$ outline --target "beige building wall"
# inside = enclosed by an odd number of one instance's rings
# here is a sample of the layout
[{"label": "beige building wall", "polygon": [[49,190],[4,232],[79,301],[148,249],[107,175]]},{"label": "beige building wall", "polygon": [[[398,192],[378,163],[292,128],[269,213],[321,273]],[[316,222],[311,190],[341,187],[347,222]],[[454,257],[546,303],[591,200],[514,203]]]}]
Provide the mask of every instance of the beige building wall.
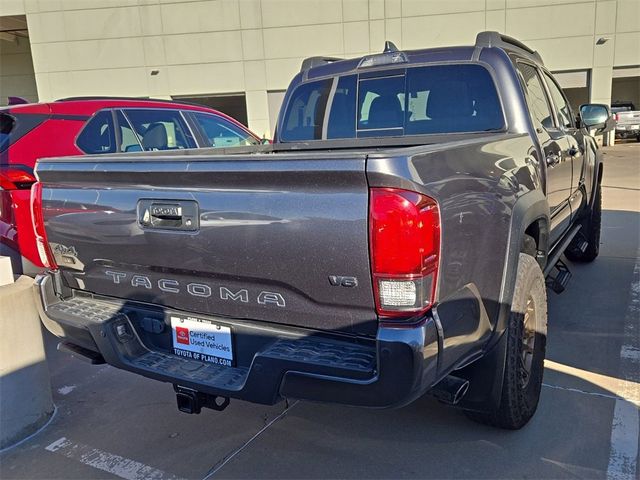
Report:
[{"label": "beige building wall", "polygon": [[[82,95],[168,96],[246,92],[249,126],[257,133],[271,135],[269,92],[284,90],[304,57],[315,55],[354,56],[381,51],[385,40],[393,40],[400,49],[407,49],[473,43],[477,32],[484,30],[498,30],[514,36],[539,50],[549,68],[555,71],[591,69],[591,100],[606,103],[610,101],[613,66],[640,66],[640,0],[200,0],[6,0],[27,16],[39,100]],[[600,37],[607,41],[597,46]]]},{"label": "beige building wall", "polygon": [[19,38],[13,41],[6,41],[0,40],[0,105],[5,105],[8,95],[21,97],[32,102],[38,101],[38,96],[29,40],[27,39]]}]

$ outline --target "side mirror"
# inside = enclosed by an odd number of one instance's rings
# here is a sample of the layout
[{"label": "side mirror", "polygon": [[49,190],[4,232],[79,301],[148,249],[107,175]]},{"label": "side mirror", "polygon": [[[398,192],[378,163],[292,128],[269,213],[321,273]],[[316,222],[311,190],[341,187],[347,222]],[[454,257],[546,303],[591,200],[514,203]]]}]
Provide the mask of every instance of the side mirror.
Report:
[{"label": "side mirror", "polygon": [[580,106],[580,117],[582,125],[588,129],[596,129],[596,133],[599,134],[611,131],[615,126],[615,121],[609,107],[604,104],[585,104]]}]

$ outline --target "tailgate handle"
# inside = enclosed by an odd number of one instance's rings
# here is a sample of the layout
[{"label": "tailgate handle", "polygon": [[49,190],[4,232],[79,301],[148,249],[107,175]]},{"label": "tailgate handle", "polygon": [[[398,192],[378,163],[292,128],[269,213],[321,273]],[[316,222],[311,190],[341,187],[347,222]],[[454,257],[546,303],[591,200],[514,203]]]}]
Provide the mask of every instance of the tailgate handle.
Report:
[{"label": "tailgate handle", "polygon": [[199,226],[198,205],[196,201],[170,200],[157,200],[143,199],[138,202],[138,220],[140,225],[144,228],[169,229],[173,230],[192,231],[198,230]]}]

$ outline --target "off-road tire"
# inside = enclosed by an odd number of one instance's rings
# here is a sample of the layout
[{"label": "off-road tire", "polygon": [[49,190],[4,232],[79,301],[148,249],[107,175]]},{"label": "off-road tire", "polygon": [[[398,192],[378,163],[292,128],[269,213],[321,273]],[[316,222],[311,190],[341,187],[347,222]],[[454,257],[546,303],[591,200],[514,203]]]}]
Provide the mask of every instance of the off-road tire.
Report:
[{"label": "off-road tire", "polygon": [[[602,189],[600,184],[597,184],[596,190],[589,214],[582,220],[582,228],[565,252],[565,256],[571,261],[585,263],[593,261],[598,256],[599,252],[601,228],[602,204],[601,193]],[[583,252],[578,248],[575,243],[586,240],[588,244],[587,248]]]},{"label": "off-road tire", "polygon": [[[520,253],[515,289],[506,333],[507,339],[505,366],[501,395],[498,404],[487,412],[465,412],[472,420],[506,429],[520,429],[531,419],[537,409],[542,383],[546,345],[547,303],[545,281],[543,273],[539,265],[531,255]],[[524,323],[527,306],[533,304],[533,317],[528,317],[528,322],[534,321],[535,338],[528,381],[523,384],[525,370],[523,358],[525,332]]]}]

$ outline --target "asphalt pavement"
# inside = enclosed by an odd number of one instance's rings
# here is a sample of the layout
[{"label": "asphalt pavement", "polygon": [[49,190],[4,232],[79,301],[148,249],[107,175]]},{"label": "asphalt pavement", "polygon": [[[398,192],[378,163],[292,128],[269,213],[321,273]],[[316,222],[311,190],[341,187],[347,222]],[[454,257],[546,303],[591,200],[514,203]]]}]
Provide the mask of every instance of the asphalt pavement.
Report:
[{"label": "asphalt pavement", "polygon": [[543,390],[537,415],[522,431],[504,431],[472,423],[464,414],[427,396],[400,410],[368,410],[296,401],[269,407],[234,401],[224,412],[204,411],[200,416],[178,413],[172,387],[106,366],[91,366],[55,351],[56,340],[46,333],[50,372],[57,412],[49,425],[26,442],[0,454],[0,478],[126,479],[215,478],[638,478],[640,366],[640,143],[633,142],[605,148],[604,207],[601,253],[596,261],[587,265],[569,264],[574,276],[562,296],[549,292],[548,350]]}]

